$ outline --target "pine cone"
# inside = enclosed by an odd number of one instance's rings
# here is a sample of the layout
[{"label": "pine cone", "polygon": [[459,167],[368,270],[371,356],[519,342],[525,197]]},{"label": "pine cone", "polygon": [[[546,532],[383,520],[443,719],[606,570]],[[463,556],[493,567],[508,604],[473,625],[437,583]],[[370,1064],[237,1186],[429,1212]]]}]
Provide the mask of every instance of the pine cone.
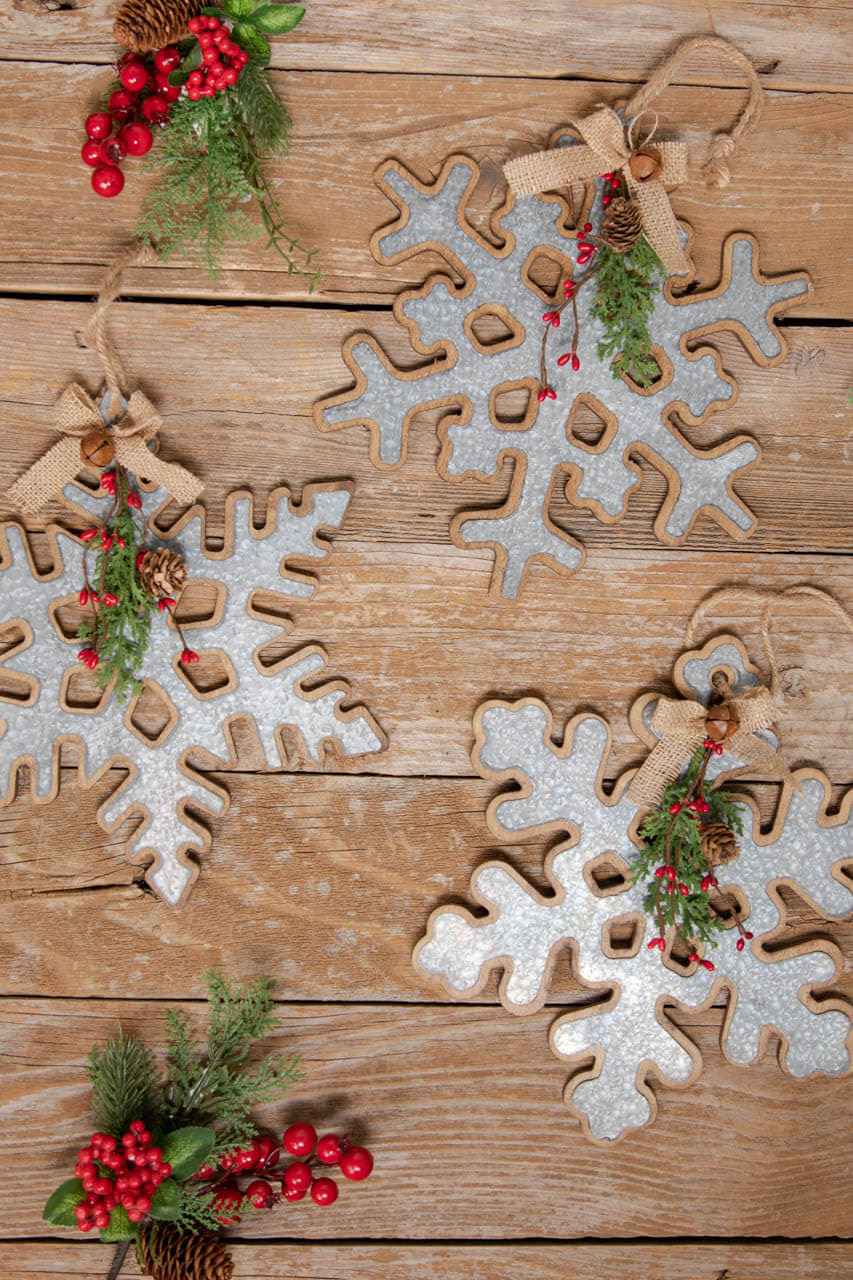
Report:
[{"label": "pine cone", "polygon": [[144,1274],[156,1280],[231,1280],[233,1273],[233,1261],[223,1241],[209,1232],[188,1233],[170,1223],[161,1223],[141,1231],[139,1241],[140,1263]]},{"label": "pine cone", "polygon": [[138,569],[139,578],[143,588],[158,598],[166,596],[177,599],[183,590],[187,579],[187,566],[181,556],[165,547],[144,553]]},{"label": "pine cone", "polygon": [[188,20],[197,15],[204,6],[204,0],[125,0],[118,12],[113,29],[114,37],[119,44],[133,51],[143,53],[156,50],[186,35],[186,28]]},{"label": "pine cone", "polygon": [[725,865],[739,856],[740,849],[733,831],[724,823],[720,822],[706,824],[702,829],[701,838],[701,847],[703,855],[713,865]]},{"label": "pine cone", "polygon": [[643,227],[641,213],[636,203],[628,197],[618,197],[611,202],[603,222],[602,235],[608,246],[616,253],[624,254],[636,243],[643,233]]}]

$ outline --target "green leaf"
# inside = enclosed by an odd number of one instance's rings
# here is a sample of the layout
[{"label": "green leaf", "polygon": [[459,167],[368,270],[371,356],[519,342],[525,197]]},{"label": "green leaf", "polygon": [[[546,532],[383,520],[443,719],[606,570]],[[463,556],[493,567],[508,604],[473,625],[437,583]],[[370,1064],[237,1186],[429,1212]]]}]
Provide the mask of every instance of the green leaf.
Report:
[{"label": "green leaf", "polygon": [[100,1231],[100,1238],[102,1242],[111,1243],[135,1238],[138,1230],[130,1220],[125,1209],[120,1204],[111,1211],[108,1226]]},{"label": "green leaf", "polygon": [[72,1178],[60,1185],[49,1198],[44,1208],[42,1216],[45,1221],[57,1226],[76,1226],[77,1220],[74,1215],[74,1208],[85,1199],[85,1192],[80,1178]]},{"label": "green leaf", "polygon": [[305,10],[300,4],[261,4],[252,11],[249,21],[260,31],[270,35],[281,35],[291,30],[304,18]]},{"label": "green leaf", "polygon": [[225,0],[224,6],[225,10],[229,17],[237,21],[246,17],[251,14],[254,7],[254,0]]},{"label": "green leaf", "polygon": [[171,1165],[173,1177],[178,1181],[183,1181],[197,1171],[215,1146],[215,1134],[213,1130],[205,1127],[192,1126],[176,1130],[167,1135],[163,1143],[163,1160]]},{"label": "green leaf", "polygon": [[264,35],[253,26],[245,22],[239,22],[233,29],[232,35],[234,39],[244,50],[252,60],[263,66],[267,65],[271,56],[270,46]]},{"label": "green leaf", "polygon": [[160,1220],[177,1220],[180,1215],[181,1199],[178,1185],[173,1177],[169,1177],[160,1184],[154,1195],[149,1212],[151,1217]]}]

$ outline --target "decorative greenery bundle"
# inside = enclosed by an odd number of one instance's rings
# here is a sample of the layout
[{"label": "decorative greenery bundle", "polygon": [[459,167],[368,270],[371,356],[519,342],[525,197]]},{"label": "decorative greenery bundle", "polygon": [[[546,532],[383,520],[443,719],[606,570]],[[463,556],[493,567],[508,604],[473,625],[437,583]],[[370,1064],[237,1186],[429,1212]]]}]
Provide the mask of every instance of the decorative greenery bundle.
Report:
[{"label": "decorative greenery bundle", "polygon": [[650,878],[643,907],[657,923],[658,933],[647,946],[665,953],[667,929],[674,927],[687,948],[690,961],[713,971],[713,963],[699,955],[700,944],[716,945],[716,936],[725,929],[724,916],[731,915],[739,931],[738,951],[754,936],[740,923],[738,902],[732,895],[718,892],[718,881],[714,873],[714,866],[731,861],[739,855],[736,836],[742,834],[742,821],[736,799],[716,786],[705,789],[705,775],[710,758],[722,751],[721,743],[709,737],[695,752],[684,775],[667,786],[660,804],[649,812],[638,832],[644,844],[631,865],[634,883]]},{"label": "decorative greenery bundle", "polygon": [[[93,168],[92,185],[99,194],[113,197],[121,192],[125,179],[119,167],[127,155],[146,155],[153,146],[152,128],[159,126],[162,143],[145,166],[160,178],[145,200],[137,227],[138,237],[166,261],[176,252],[197,259],[213,275],[219,272],[226,243],[266,232],[267,242],[288,262],[288,272],[309,276],[312,290],[320,276],[312,266],[313,253],[293,237],[262,167],[265,159],[289,150],[290,117],[276,95],[266,69],[272,54],[267,36],[287,33],[301,21],[305,11],[301,5],[235,0],[224,0],[224,7],[202,6],[201,2],[168,4],[163,0],[127,0],[114,24],[117,38],[132,49],[117,64],[118,79],[106,90],[100,110],[87,117],[83,160]],[[260,213],[261,227],[240,207],[255,202]]]},{"label": "decorative greenery bundle", "polygon": [[[153,1053],[137,1039],[123,1034],[90,1052],[87,1074],[92,1087],[92,1108],[97,1130],[79,1152],[73,1178],[63,1183],[48,1199],[42,1216],[53,1225],[77,1228],[85,1234],[97,1229],[103,1242],[135,1242],[141,1269],[161,1280],[177,1280],[191,1273],[199,1280],[227,1280],[232,1266],[216,1236],[223,1226],[236,1225],[247,1208],[271,1208],[282,1200],[300,1200],[309,1192],[316,1205],[331,1205],[338,1196],[337,1184],[328,1176],[315,1177],[310,1166],[315,1154],[322,1166],[338,1166],[347,1179],[358,1182],[368,1177],[374,1164],[370,1152],[333,1133],[319,1139],[310,1123],[291,1123],[280,1142],[258,1132],[250,1114],[253,1106],[278,1100],[301,1075],[297,1057],[267,1059],[254,1066],[246,1065],[254,1044],[276,1028],[271,979],[261,978],[243,990],[212,970],[206,974],[210,1021],[203,1045],[197,1040],[184,1013],[166,1011],[166,1075],[161,1077]],[[272,1192],[271,1177],[282,1177],[282,1197]],[[298,1158],[285,1167],[279,1163],[285,1152]],[[243,1177],[253,1179],[244,1191],[238,1184]]]}]

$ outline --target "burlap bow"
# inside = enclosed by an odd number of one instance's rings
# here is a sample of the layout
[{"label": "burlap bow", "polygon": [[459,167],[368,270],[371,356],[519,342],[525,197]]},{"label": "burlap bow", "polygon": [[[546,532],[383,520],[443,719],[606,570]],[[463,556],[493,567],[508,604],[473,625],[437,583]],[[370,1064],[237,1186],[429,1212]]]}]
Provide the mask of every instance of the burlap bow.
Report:
[{"label": "burlap bow", "polygon": [[678,226],[666,190],[687,180],[687,148],[682,142],[654,142],[654,150],[660,158],[660,175],[639,181],[630,170],[632,147],[621,120],[610,107],[602,107],[584,119],[572,122],[584,140],[584,144],[553,149],[517,158],[504,164],[504,173],[511,189],[516,196],[535,194],[575,182],[589,179],[607,172],[621,172],[630,196],[640,209],[644,236],[660,260],[667,274],[684,274],[690,269],[681,244]]},{"label": "burlap bow", "polygon": [[60,394],[55,413],[55,428],[62,438],[20,477],[9,491],[9,496],[24,513],[33,513],[62,492],[63,486],[74,478],[81,469],[80,441],[94,431],[102,431],[113,444],[116,460],[121,466],[167,490],[178,502],[187,503],[194,502],[203,489],[203,484],[182,466],[164,461],[148,449],[147,444],[158,434],[162,421],[151,403],[141,391],[134,391],[129,398],[126,415],[108,429],[97,405],[85,390],[73,382]]},{"label": "burlap bow", "polygon": [[[715,713],[697,701],[658,699],[650,728],[660,739],[632,781],[628,797],[640,807],[654,807],[659,803],[667,785],[679,775],[686,761],[709,736],[708,723]],[[726,702],[738,727],[723,743],[724,749],[736,755],[744,763],[772,773],[780,779],[793,782],[789,769],[776,751],[755,735],[757,730],[769,728],[779,716],[779,709],[764,686],[727,698]]]}]

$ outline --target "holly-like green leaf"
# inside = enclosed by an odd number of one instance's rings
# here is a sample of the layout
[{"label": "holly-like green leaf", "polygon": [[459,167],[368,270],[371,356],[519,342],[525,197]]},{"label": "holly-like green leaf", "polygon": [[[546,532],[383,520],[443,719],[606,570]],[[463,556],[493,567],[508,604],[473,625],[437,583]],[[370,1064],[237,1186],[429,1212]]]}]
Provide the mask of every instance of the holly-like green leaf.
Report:
[{"label": "holly-like green leaf", "polygon": [[169,1177],[160,1184],[153,1197],[150,1209],[150,1216],[155,1219],[168,1221],[178,1219],[180,1215],[180,1192],[177,1183],[173,1177]]},{"label": "holly-like green leaf", "polygon": [[136,1238],[137,1228],[130,1220],[125,1209],[120,1204],[112,1210],[108,1226],[100,1231],[101,1242],[110,1243]]},{"label": "holly-like green leaf", "polygon": [[77,1220],[74,1215],[74,1208],[81,1202],[85,1200],[85,1192],[80,1178],[72,1178],[60,1185],[49,1198],[44,1208],[42,1216],[45,1221],[57,1226],[76,1226]]},{"label": "holly-like green leaf", "polygon": [[264,35],[255,27],[246,22],[240,22],[235,25],[232,33],[233,39],[240,45],[253,61],[265,67],[269,62],[271,55],[270,46]]},{"label": "holly-like green leaf", "polygon": [[224,5],[225,10],[229,17],[237,21],[241,20],[249,15],[255,7],[254,0],[225,0]]},{"label": "holly-like green leaf", "polygon": [[176,1130],[168,1134],[163,1141],[163,1160],[171,1165],[172,1177],[178,1181],[183,1181],[197,1171],[214,1148],[215,1142],[215,1133],[211,1128],[190,1126]]},{"label": "holly-like green leaf", "polygon": [[303,19],[305,12],[304,6],[296,4],[275,4],[268,3],[260,5],[252,11],[249,20],[258,30],[268,35],[281,35],[291,30]]}]

